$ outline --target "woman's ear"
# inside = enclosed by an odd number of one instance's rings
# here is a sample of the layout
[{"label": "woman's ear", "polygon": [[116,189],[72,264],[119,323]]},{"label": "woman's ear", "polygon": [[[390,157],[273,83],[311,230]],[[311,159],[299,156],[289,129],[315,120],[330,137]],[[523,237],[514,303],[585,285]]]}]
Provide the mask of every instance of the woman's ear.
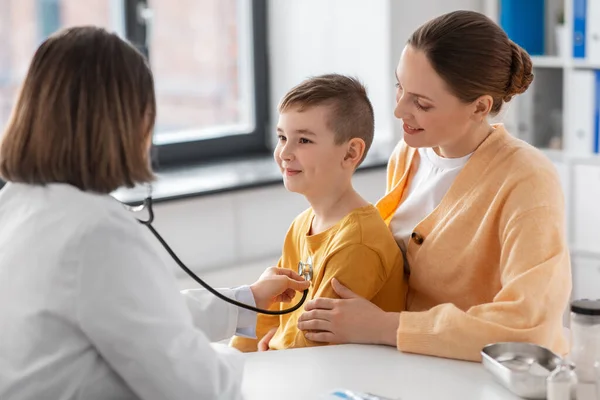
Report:
[{"label": "woman's ear", "polygon": [[489,95],[484,95],[476,99],[474,103],[474,108],[473,117],[477,119],[478,123],[486,119],[490,113],[493,105],[493,98]]},{"label": "woman's ear", "polygon": [[345,166],[354,169],[358,166],[362,159],[366,149],[366,146],[364,140],[360,138],[352,138],[347,144],[347,150],[343,160],[343,166]]}]

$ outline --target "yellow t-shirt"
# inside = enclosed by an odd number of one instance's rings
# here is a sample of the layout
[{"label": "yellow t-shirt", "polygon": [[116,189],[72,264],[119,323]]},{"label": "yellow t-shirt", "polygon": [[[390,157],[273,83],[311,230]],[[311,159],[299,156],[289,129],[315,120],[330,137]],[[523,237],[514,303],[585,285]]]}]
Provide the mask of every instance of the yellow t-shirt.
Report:
[{"label": "yellow t-shirt", "polygon": [[[385,311],[404,311],[407,286],[403,271],[403,257],[390,231],[374,205],[370,205],[353,210],[335,225],[325,231],[315,235],[309,235],[314,214],[313,209],[308,209],[297,217],[292,224],[285,238],[282,255],[277,266],[297,271],[299,261],[307,262],[310,255],[313,265],[313,278],[307,299],[322,297],[338,298],[331,285],[331,281],[334,277],[351,290],[361,296],[370,300]],[[278,330],[270,342],[270,349],[281,349],[314,346],[319,344],[307,340],[302,332],[297,327],[298,319],[305,309],[301,308],[292,313],[280,316],[268,316],[260,313],[257,318],[257,339],[234,337],[230,345],[242,351],[256,351],[258,342],[271,328],[278,326]],[[298,302],[302,295],[300,292],[290,304],[276,304],[276,309],[289,308]]]}]

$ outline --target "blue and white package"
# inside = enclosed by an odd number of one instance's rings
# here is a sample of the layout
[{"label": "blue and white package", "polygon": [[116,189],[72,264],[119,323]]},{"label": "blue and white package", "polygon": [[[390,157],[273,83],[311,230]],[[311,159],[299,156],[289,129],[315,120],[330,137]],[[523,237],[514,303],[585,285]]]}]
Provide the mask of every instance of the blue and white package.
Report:
[{"label": "blue and white package", "polygon": [[358,392],[346,389],[337,389],[323,396],[320,397],[319,400],[402,400],[400,399],[393,399],[385,397],[378,396],[373,394],[367,393]]}]

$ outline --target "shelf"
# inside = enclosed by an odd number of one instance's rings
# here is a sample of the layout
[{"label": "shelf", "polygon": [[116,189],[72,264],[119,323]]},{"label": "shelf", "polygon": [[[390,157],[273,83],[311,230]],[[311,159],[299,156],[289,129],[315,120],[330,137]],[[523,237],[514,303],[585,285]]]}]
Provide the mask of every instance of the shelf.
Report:
[{"label": "shelf", "polygon": [[541,151],[552,161],[556,162],[560,162],[564,161],[565,154],[563,150],[544,148],[540,148]]},{"label": "shelf", "polygon": [[581,155],[579,154],[570,154],[568,156],[570,160],[573,164],[586,165],[600,165],[600,155],[598,154]]},{"label": "shelf", "polygon": [[590,62],[585,60],[577,59],[566,59],[562,57],[556,56],[531,56],[532,63],[534,68],[559,68],[570,67],[578,69],[589,69],[600,70],[600,62]]},{"label": "shelf", "polygon": [[587,250],[575,248],[574,246],[570,246],[570,252],[571,256],[580,257],[599,259],[600,259],[600,250]]},{"label": "shelf", "polygon": [[583,154],[576,154],[570,153],[563,149],[556,149],[544,148],[538,147],[538,149],[552,161],[555,162],[569,162],[574,165],[600,165],[600,154],[591,154],[587,155]]},{"label": "shelf", "polygon": [[566,59],[562,57],[556,56],[531,56],[532,63],[534,68],[559,68],[570,67],[578,69],[589,69],[600,70],[600,62],[590,62],[585,60],[577,59]]},{"label": "shelf", "polygon": [[561,57],[557,56],[531,56],[533,67],[538,68],[563,68],[566,64],[565,59]]},{"label": "shelf", "polygon": [[596,69],[600,70],[600,62],[589,62],[585,60],[575,60],[575,59],[571,61],[571,65],[575,68],[580,69]]}]

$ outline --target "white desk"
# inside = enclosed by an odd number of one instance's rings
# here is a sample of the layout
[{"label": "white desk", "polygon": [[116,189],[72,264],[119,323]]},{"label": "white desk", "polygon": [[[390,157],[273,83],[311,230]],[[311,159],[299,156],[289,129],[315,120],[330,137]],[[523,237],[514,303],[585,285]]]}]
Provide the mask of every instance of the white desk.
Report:
[{"label": "white desk", "polygon": [[471,400],[509,400],[520,399],[492,379],[492,375],[479,363],[465,362],[401,353],[392,347],[352,345],[330,346],[246,354],[246,362],[242,387],[245,400],[312,400],[336,388],[344,388],[386,396],[392,399],[411,400]]}]

